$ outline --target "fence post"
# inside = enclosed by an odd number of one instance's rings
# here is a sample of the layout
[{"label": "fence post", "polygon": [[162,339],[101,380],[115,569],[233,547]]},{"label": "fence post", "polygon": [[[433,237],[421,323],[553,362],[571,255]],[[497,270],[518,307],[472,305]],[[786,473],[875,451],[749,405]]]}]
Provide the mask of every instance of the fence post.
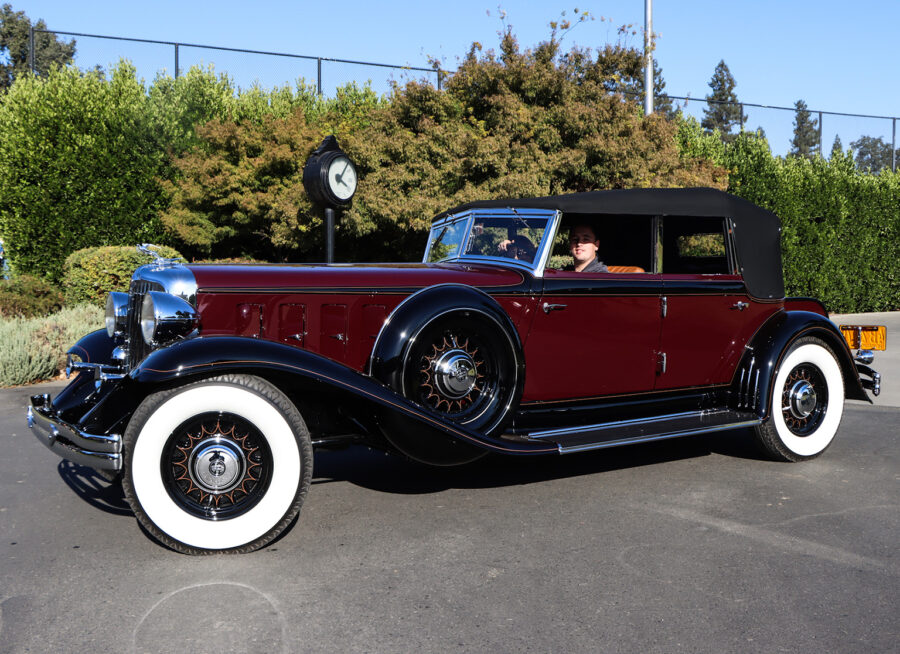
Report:
[{"label": "fence post", "polygon": [[740,102],[740,133],[744,132],[745,115],[744,112],[744,104]]},{"label": "fence post", "polygon": [[437,90],[441,91],[442,85],[442,74],[440,69],[436,70],[437,76]]},{"label": "fence post", "polygon": [[29,26],[29,65],[32,72],[34,75],[36,73],[35,66],[35,45],[34,30],[33,26]]},{"label": "fence post", "polygon": [[896,117],[892,119],[892,171],[896,173],[897,167],[897,157],[896,134],[897,119]]},{"label": "fence post", "polygon": [[174,77],[176,80],[179,76],[179,46],[176,42],[174,45],[174,60],[175,64],[174,73]]},{"label": "fence post", "polygon": [[322,96],[322,59],[317,57],[317,89],[318,95]]},{"label": "fence post", "polygon": [[823,157],[823,145],[822,141],[823,135],[822,127],[823,119],[823,114],[820,110],[818,113],[818,131],[819,151],[819,155]]}]

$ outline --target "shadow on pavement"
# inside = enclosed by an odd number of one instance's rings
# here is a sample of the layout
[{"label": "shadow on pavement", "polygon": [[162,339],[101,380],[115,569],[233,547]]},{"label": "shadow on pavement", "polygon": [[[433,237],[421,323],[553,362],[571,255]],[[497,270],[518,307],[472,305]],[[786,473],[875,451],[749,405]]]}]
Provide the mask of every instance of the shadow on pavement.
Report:
[{"label": "shadow on pavement", "polygon": [[315,453],[313,485],[343,480],[368,489],[397,494],[429,494],[455,488],[484,488],[519,485],[658,464],[716,454],[726,457],[761,461],[767,460],[757,448],[751,429],[619,447],[572,455],[512,456],[489,455],[471,464],[450,468],[427,467],[396,455],[389,455],[359,446],[337,451],[320,451]]},{"label": "shadow on pavement", "polygon": [[63,459],[57,466],[57,471],[61,478],[79,497],[92,506],[108,513],[116,515],[134,516],[125,499],[120,481],[111,482],[89,467],[81,466]]}]

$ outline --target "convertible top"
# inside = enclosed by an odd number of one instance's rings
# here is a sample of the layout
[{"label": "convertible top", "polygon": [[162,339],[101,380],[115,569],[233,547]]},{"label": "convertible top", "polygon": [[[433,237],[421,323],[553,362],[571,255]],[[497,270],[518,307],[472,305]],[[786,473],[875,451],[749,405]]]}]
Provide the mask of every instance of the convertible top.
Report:
[{"label": "convertible top", "polygon": [[441,213],[435,219],[474,209],[530,208],[559,210],[564,214],[623,214],[663,216],[730,217],[734,226],[734,239],[738,263],[748,290],[754,297],[766,299],[779,299],[784,297],[784,289],[780,242],[781,225],[778,216],[743,199],[712,188],[685,188],[681,189],[636,189],[595,191],[543,197],[489,200],[467,203]]}]

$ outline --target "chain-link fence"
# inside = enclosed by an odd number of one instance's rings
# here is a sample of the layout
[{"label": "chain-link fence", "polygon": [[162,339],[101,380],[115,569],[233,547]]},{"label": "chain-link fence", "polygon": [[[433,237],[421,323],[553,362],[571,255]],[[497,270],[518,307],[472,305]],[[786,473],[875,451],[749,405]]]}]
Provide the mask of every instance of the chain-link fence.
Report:
[{"label": "chain-link fence", "polygon": [[[307,85],[314,85],[320,94],[333,95],[336,89],[351,82],[368,83],[376,93],[390,92],[393,83],[403,83],[412,79],[424,79],[438,88],[453,71],[422,67],[205,45],[59,31],[31,29],[32,54],[35,32],[79,38],[76,62],[81,68],[112,67],[121,59],[128,59],[137,69],[140,76],[151,79],[159,73],[177,77],[192,66],[212,67],[218,72],[227,74],[238,88],[248,88],[256,84],[264,88],[296,84],[300,78]],[[809,109],[811,118],[817,123],[819,152],[828,157],[838,141],[844,151],[865,137],[868,151],[879,153],[878,165],[896,170],[898,161],[897,129],[898,117],[847,113]],[[741,102],[739,106],[745,131],[764,131],[774,152],[784,154],[790,151],[796,108]],[[686,114],[702,120],[704,110],[711,101],[682,96],[666,96]]]}]

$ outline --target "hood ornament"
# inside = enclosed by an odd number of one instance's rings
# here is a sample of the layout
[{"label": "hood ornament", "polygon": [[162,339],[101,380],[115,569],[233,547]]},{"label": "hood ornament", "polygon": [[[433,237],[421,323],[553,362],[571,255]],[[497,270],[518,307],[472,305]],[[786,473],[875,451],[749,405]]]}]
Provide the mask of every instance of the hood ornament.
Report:
[{"label": "hood ornament", "polygon": [[156,250],[150,249],[160,247],[157,245],[148,243],[144,243],[136,246],[137,250],[142,253],[152,256],[154,259],[153,263],[158,269],[175,267],[185,260],[181,257],[167,258],[163,258]]}]

